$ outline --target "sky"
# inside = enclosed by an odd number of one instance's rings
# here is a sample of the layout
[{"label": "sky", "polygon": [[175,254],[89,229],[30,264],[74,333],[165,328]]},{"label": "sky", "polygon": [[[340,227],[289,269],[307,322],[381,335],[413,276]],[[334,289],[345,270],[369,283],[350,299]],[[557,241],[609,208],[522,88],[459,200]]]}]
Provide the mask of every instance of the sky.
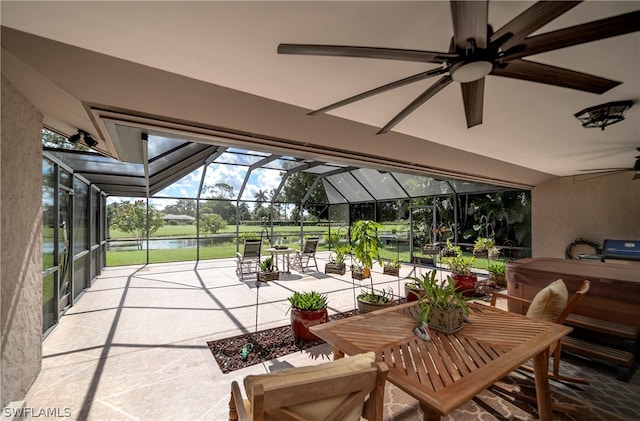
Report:
[{"label": "sky", "polygon": [[[160,199],[163,197],[182,198],[196,198],[202,177],[203,166],[164,189],[150,199],[150,203],[157,209],[162,210],[166,206],[176,203],[177,199],[171,200]],[[247,166],[213,163],[207,169],[204,186],[213,186],[219,183],[225,183],[231,185],[236,196],[239,192],[248,170]],[[241,200],[254,200],[258,190],[265,190],[269,192],[279,186],[281,179],[280,170],[264,169],[260,168],[252,172],[246,185]],[[132,198],[111,198],[115,201],[136,200]],[[202,194],[203,198],[212,197],[209,192]],[[249,209],[254,208],[249,202]]]}]

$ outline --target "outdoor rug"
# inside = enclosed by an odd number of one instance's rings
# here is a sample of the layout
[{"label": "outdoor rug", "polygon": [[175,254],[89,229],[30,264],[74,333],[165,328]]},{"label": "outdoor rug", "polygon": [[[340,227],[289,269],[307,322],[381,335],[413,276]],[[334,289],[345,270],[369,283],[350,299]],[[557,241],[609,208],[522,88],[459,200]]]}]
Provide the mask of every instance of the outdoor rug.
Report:
[{"label": "outdoor rug", "polygon": [[[537,407],[490,390],[485,390],[447,416],[442,418],[443,421],[487,421],[538,420]],[[393,385],[387,382],[385,390],[384,421],[413,421],[423,419],[423,414],[419,406],[418,401]],[[569,396],[560,392],[552,384],[552,397],[553,401],[572,405],[579,409],[577,415],[569,415],[554,411],[554,420],[563,421],[631,421],[631,420],[595,407],[583,401]],[[514,372],[504,379],[504,383],[520,388],[520,393],[535,397],[533,379],[526,374]]]}]

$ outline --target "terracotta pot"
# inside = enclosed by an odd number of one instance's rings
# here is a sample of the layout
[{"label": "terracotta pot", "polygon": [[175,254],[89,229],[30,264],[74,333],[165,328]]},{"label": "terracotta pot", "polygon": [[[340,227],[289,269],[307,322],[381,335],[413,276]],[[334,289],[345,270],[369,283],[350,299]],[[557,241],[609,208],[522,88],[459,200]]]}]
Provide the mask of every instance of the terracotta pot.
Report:
[{"label": "terracotta pot", "polygon": [[454,279],[455,283],[455,288],[457,292],[463,291],[465,295],[472,295],[475,293],[477,278],[475,275],[467,276],[463,275],[453,274],[452,278]]},{"label": "terracotta pot", "polygon": [[292,307],[290,319],[293,332],[295,337],[305,340],[316,340],[319,338],[309,331],[309,327],[328,322],[328,313],[326,308],[318,310],[301,310],[293,308]]},{"label": "terracotta pot", "polygon": [[416,301],[418,300],[417,296],[410,292],[410,291],[414,291],[418,293],[420,296],[424,296],[425,292],[424,289],[420,289],[410,288],[406,282],[404,286],[405,292],[405,294],[407,302],[411,302]]},{"label": "terracotta pot", "polygon": [[390,300],[386,303],[372,303],[363,301],[358,297],[358,309],[360,313],[365,313],[374,311],[378,310],[395,305],[395,302]]}]

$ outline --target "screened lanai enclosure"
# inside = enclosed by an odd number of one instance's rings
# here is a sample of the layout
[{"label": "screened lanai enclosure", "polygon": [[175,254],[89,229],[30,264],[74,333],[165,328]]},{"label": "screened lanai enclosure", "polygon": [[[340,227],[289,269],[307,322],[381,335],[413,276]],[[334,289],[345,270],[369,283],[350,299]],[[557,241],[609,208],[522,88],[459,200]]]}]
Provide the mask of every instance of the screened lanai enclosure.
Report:
[{"label": "screened lanai enclosure", "polygon": [[183,261],[234,257],[246,238],[261,237],[264,246],[287,245],[298,249],[306,237],[320,237],[319,250],[331,250],[336,244],[349,242],[349,227],[356,221],[369,218],[382,224],[383,258],[409,262],[429,262],[434,256],[421,253],[426,244],[450,242],[469,249],[478,237],[491,237],[502,248],[504,257],[524,257],[530,254],[530,192],[437,175],[359,166],[357,159],[322,159],[256,148],[246,149],[228,139],[211,137],[203,139],[183,134],[106,122],[105,127],[113,138],[121,140],[120,160],[108,156],[110,151],[77,150],[60,138],[51,143],[51,133],[44,137],[43,179],[44,263],[45,317],[45,330],[54,323],[60,310],[71,304],[105,266]]}]

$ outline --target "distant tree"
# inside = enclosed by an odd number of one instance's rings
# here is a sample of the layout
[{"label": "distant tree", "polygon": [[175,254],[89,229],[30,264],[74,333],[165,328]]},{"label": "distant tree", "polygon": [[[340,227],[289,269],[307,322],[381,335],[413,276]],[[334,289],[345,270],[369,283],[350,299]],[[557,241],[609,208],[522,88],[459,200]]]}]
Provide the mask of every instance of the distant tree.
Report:
[{"label": "distant tree", "polygon": [[267,197],[268,191],[260,189],[255,195],[255,198],[256,202],[266,202],[268,199],[268,195]]},{"label": "distant tree", "polygon": [[215,213],[223,217],[223,219],[229,223],[234,224],[236,223],[236,207],[231,199],[235,199],[236,195],[232,186],[226,183],[218,183],[212,186],[205,186],[204,190],[210,193],[208,199],[218,199],[216,200],[212,200],[201,203],[200,209],[201,213]]},{"label": "distant tree", "polygon": [[144,201],[139,200],[132,203],[128,202],[123,202],[118,206],[116,214],[112,220],[112,225],[123,232],[133,234],[137,241],[138,248],[142,250],[142,240],[158,230],[164,223],[160,212],[150,205],[148,210],[149,216],[149,226],[147,232],[147,207]]},{"label": "distant tree", "polygon": [[210,214],[206,213],[200,215],[200,229],[206,233],[210,233],[212,235],[221,230],[225,228],[227,224],[225,220],[220,215],[213,213]]},{"label": "distant tree", "polygon": [[238,207],[238,213],[239,221],[247,220],[251,219],[251,213],[247,204],[245,203],[240,203]]},{"label": "distant tree", "polygon": [[107,218],[107,227],[109,228],[113,225],[113,221],[117,214],[118,214],[120,207],[123,204],[120,202],[113,202],[109,204],[108,204],[106,208]]},{"label": "distant tree", "polygon": [[[315,174],[311,174],[299,172],[291,175],[286,181],[281,194],[284,198],[284,201],[292,203],[296,206],[292,211],[292,216],[296,222],[299,222],[300,215],[302,214],[299,208],[300,203],[315,180],[317,176]],[[319,183],[307,199],[306,203],[311,204],[324,204],[329,203],[323,186]],[[307,210],[316,217],[320,215],[313,214],[315,207]]]},{"label": "distant tree", "polygon": [[236,216],[236,207],[231,201],[227,200],[221,200],[212,200],[202,201],[200,207],[200,213],[203,214],[207,213],[220,215],[228,223],[235,224]]},{"label": "distant tree", "polygon": [[234,188],[230,185],[226,183],[217,183],[216,185],[204,187],[211,194],[211,198],[227,199],[231,199],[235,198]]},{"label": "distant tree", "polygon": [[531,210],[530,193],[525,191],[505,191],[487,194],[468,195],[469,204],[466,208],[466,224],[461,226],[464,230],[465,238],[489,237],[494,238],[497,244],[502,244],[507,240],[515,241],[519,245],[527,247],[531,244]]},{"label": "distant tree", "polygon": [[270,208],[261,206],[258,202],[255,208],[254,207],[253,215],[253,219],[257,221],[261,221],[264,223],[268,223],[270,220],[270,214],[271,216]]},{"label": "distant tree", "polygon": [[164,209],[164,214],[186,215],[190,216],[195,217],[196,213],[196,201],[191,199],[179,199],[175,204],[166,206]]}]

